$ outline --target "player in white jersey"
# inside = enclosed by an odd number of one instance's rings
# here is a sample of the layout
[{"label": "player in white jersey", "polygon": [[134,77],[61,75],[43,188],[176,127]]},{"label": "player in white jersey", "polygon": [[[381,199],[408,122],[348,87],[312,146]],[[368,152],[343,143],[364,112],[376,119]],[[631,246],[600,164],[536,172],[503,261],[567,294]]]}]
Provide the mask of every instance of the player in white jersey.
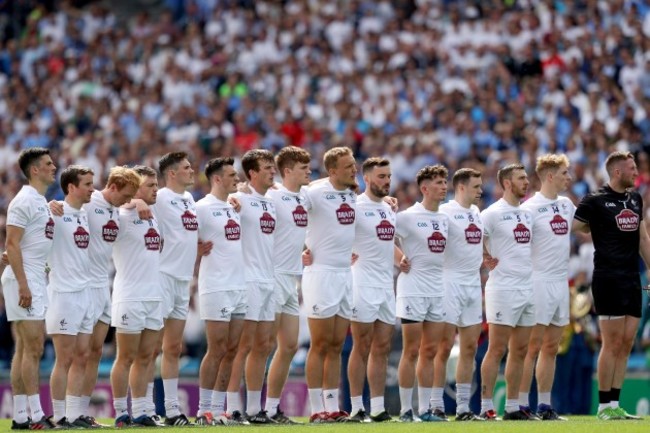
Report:
[{"label": "player in white jersey", "polygon": [[87,414],[91,396],[97,380],[98,367],[102,356],[104,342],[109,329],[111,318],[110,268],[113,245],[119,233],[119,207],[131,200],[138,190],[141,180],[140,176],[131,169],[124,167],[114,167],[110,171],[106,186],[103,190],[93,192],[89,203],[84,204],[83,208],[87,214],[90,236],[88,251],[90,256],[89,285],[91,294],[90,299],[94,311],[93,318],[94,327],[89,346],[89,351],[82,391],[82,413]]},{"label": "player in white jersey", "polygon": [[345,421],[349,415],[338,408],[338,390],[341,362],[340,358],[352,311],[352,291],[351,258],[355,229],[356,195],[350,188],[356,188],[356,165],[351,148],[337,147],[327,151],[324,156],[324,166],[328,174],[328,178],[305,189],[309,204],[308,215],[309,221],[305,242],[311,257],[311,265],[305,267],[302,280],[303,301],[308,310],[308,320],[311,342],[306,362],[306,377],[311,408],[310,422]]},{"label": "player in white jersey", "polygon": [[308,206],[305,195],[301,192],[301,188],[309,183],[311,171],[309,167],[310,159],[309,153],[303,149],[292,146],[286,146],[276,156],[276,164],[282,178],[282,185],[275,189],[270,189],[267,194],[274,200],[277,214],[277,222],[274,243],[275,292],[276,309],[275,328],[271,336],[272,344],[277,341],[276,349],[269,367],[265,408],[275,422],[286,424],[296,423],[282,413],[280,406],[280,400],[283,388],[286,382],[291,362],[298,348],[299,312],[298,282],[302,271],[301,255],[303,249],[308,220]]},{"label": "player in white jersey", "polygon": [[228,410],[234,421],[240,421],[244,413],[239,399],[239,395],[242,373],[244,373],[247,391],[247,408],[249,413],[248,422],[259,424],[274,423],[261,407],[261,396],[264,380],[267,359],[272,349],[271,338],[275,317],[274,278],[274,260],[273,255],[275,226],[277,217],[274,202],[266,193],[274,185],[275,161],[270,151],[256,149],[248,152],[242,158],[242,168],[249,182],[251,194],[240,194],[241,208],[242,243],[248,307],[241,339],[229,383],[227,400]]},{"label": "player in white jersey", "polygon": [[238,176],[232,158],[214,158],[206,163],[205,174],[211,185],[210,193],[196,203],[197,217],[199,224],[199,238],[201,242],[213,244],[213,248],[208,254],[201,257],[198,276],[199,310],[201,319],[205,320],[207,343],[207,349],[199,370],[199,406],[196,418],[197,425],[210,425],[215,423],[214,416],[221,415],[225,410],[226,390],[231,374],[233,362],[236,356],[247,308],[246,286],[242,264],[244,261],[241,242],[242,230],[240,217],[228,200],[228,195],[237,191]]},{"label": "player in white jersey", "polygon": [[533,227],[532,215],[530,211],[520,206],[520,201],[525,197],[529,182],[523,164],[510,164],[500,169],[497,174],[497,180],[503,191],[503,197],[481,213],[485,230],[484,251],[490,271],[485,290],[486,315],[489,326],[489,346],[481,367],[482,385],[482,402],[481,417],[487,420],[498,420],[493,404],[493,392],[501,360],[508,349],[505,374],[506,384],[506,410],[503,419],[512,420],[533,420],[537,418],[524,408],[519,408],[518,395],[526,353],[532,327],[535,323],[532,283],[531,239]]},{"label": "player in white jersey", "polygon": [[[443,421],[439,417],[433,414],[429,407],[429,402],[433,385],[433,363],[444,325],[443,306],[444,287],[442,282],[444,257],[447,243],[449,222],[446,214],[439,212],[439,205],[446,198],[448,169],[440,165],[426,166],[417,173],[416,180],[423,197],[422,201],[397,214],[397,237],[404,255],[403,260],[409,260],[411,267],[408,273],[403,272],[398,276],[396,290],[397,294],[396,305],[397,316],[401,319],[403,339],[403,350],[398,369],[398,377],[401,407],[400,420],[404,422],[433,421]],[[413,414],[412,397],[416,374],[418,382],[419,417]]]},{"label": "player in white jersey", "polygon": [[[9,204],[6,226],[6,251],[10,265],[2,273],[2,285],[5,305],[8,321],[13,322],[16,338],[16,348],[12,361],[10,376],[12,389],[14,410],[12,425],[12,429],[52,429],[55,425],[43,414],[39,394],[39,366],[44,346],[45,330],[44,321],[47,308],[46,279],[45,270],[47,257],[51,247],[55,226],[44,195],[47,189],[55,180],[56,168],[49,154],[49,150],[42,148],[30,148],[21,152],[18,159],[19,166],[28,181]],[[31,419],[28,415],[28,404],[31,411]]]},{"label": "player in white jersey", "polygon": [[[144,220],[139,217],[136,209],[123,207],[119,211],[119,220],[120,233],[113,246],[113,258],[116,270],[113,289],[112,326],[116,327],[117,354],[111,373],[111,382],[116,416],[115,427],[136,426],[155,426],[159,425],[148,415],[147,395],[147,385],[150,371],[163,323],[162,289],[159,282],[160,254],[162,239],[159,227],[155,218]],[[142,182],[135,197],[150,205],[155,204],[158,187],[158,183],[155,170],[142,166],[137,166],[133,168],[142,178]],[[131,390],[132,412],[133,418],[129,415],[127,407],[127,388]]]},{"label": "player in white jersey", "polygon": [[570,251],[570,228],[576,208],[570,199],[560,196],[559,193],[566,190],[570,184],[569,161],[566,155],[554,155],[550,154],[541,156],[537,159],[536,172],[541,181],[541,189],[534,196],[523,203],[522,207],[531,211],[533,220],[532,254],[533,276],[533,290],[535,305],[536,326],[532,330],[519,393],[521,406],[529,407],[528,395],[532,380],[533,370],[536,370],[538,401],[537,416],[543,420],[563,420],[552,407],[550,396],[555,374],[555,361],[564,327],[569,324],[569,302],[568,270]]},{"label": "player in white jersey", "polygon": [[[391,175],[390,165],[387,159],[374,157],[367,160],[361,165],[366,189],[357,199],[357,219],[355,223],[355,238],[353,248],[354,253],[358,255],[358,259],[352,267],[353,285],[353,306],[351,322],[353,345],[348,364],[348,374],[352,407],[350,421],[363,422],[375,421],[380,422],[392,420],[385,409],[384,400],[387,362],[396,318],[393,267],[394,260],[401,260],[403,254],[395,245],[394,241],[396,221],[395,213],[383,199],[389,195]],[[363,389],[366,378],[366,371],[370,389],[371,405],[370,416],[366,413],[362,398]]]},{"label": "player in white jersey", "polygon": [[50,379],[50,386],[53,409],[53,420],[60,428],[91,428],[94,423],[82,410],[81,399],[86,363],[93,326],[93,312],[89,286],[90,278],[90,257],[88,249],[90,238],[90,232],[86,210],[82,209],[83,204],[88,203],[94,190],[93,183],[93,171],[89,168],[72,165],[62,171],[60,183],[65,196],[62,215],[54,217],[55,229],[52,248],[48,260],[50,268],[48,291],[49,307],[46,316],[46,329],[53,342],[55,353],[55,360]]},{"label": "player in white jersey", "polygon": [[483,225],[477,205],[481,197],[482,191],[481,173],[471,168],[461,168],[454,173],[452,180],[454,191],[454,199],[440,206],[440,211],[449,217],[449,235],[444,261],[443,283],[445,288],[444,319],[445,324],[440,345],[435,359],[434,384],[431,401],[431,407],[434,414],[442,418],[446,418],[443,399],[447,364],[454,342],[457,328],[460,341],[460,353],[456,370],[456,381],[457,421],[473,421],[481,419],[469,409],[474,362],[483,318],[482,292],[480,274],[480,268],[483,261]]}]

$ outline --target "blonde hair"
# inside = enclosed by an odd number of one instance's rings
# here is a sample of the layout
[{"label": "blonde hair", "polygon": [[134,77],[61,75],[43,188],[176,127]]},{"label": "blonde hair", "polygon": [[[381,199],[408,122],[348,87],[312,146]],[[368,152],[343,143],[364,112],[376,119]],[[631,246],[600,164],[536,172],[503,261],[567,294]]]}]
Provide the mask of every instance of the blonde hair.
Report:
[{"label": "blonde hair", "polygon": [[570,162],[567,156],[563,154],[547,154],[541,156],[537,158],[535,171],[541,180],[549,171],[556,171],[562,167],[569,167]]},{"label": "blonde hair", "polygon": [[630,159],[634,160],[634,156],[631,152],[625,151],[615,151],[608,156],[605,162],[606,171],[611,178],[614,167],[613,166],[618,163],[625,160]]},{"label": "blonde hair", "polygon": [[342,157],[348,155],[353,157],[353,153],[351,149],[347,147],[335,147],[325,152],[323,159],[324,166],[326,170],[328,170],[336,168],[338,160]]}]

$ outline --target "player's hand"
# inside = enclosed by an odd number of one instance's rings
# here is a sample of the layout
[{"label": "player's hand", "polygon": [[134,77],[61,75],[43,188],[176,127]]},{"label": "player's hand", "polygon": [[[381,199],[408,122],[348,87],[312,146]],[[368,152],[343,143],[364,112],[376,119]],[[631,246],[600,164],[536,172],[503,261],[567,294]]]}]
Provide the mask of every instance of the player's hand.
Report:
[{"label": "player's hand", "polygon": [[49,206],[51,213],[55,216],[59,217],[63,216],[63,203],[59,201],[53,200],[49,202]]},{"label": "player's hand", "polygon": [[19,287],[19,306],[23,308],[30,308],[32,304],[32,295],[30,290],[29,287],[25,286],[23,287]]},{"label": "player's hand", "polygon": [[4,251],[0,260],[0,265],[5,266],[9,265],[8,255],[6,251]]},{"label": "player's hand", "polygon": [[411,266],[410,262],[406,256],[403,256],[401,260],[400,259],[399,267],[400,271],[404,273],[408,273],[410,270]]},{"label": "player's hand", "polygon": [[235,211],[235,212],[239,213],[241,209],[241,202],[237,197],[233,197],[231,195],[228,199],[228,203],[232,206]]},{"label": "player's hand", "polygon": [[359,255],[355,253],[352,253],[351,260],[351,265],[354,265],[358,259],[359,257]]},{"label": "player's hand", "polygon": [[213,243],[209,241],[205,242],[199,240],[198,243],[198,257],[206,256],[209,255],[213,247]]},{"label": "player's hand", "polygon": [[138,217],[142,220],[148,220],[153,218],[153,214],[150,207],[144,201],[139,199],[136,199],[131,201],[135,203],[135,207],[138,214]]},{"label": "player's hand", "polygon": [[313,263],[313,257],[310,250],[309,249],[305,249],[302,254],[302,262],[303,266],[311,266]]},{"label": "player's hand", "polygon": [[483,264],[487,269],[491,271],[492,270],[498,265],[499,260],[487,254],[484,254],[483,260]]},{"label": "player's hand", "polygon": [[398,199],[395,197],[390,196],[386,196],[383,200],[390,206],[393,212],[397,212],[398,210]]}]

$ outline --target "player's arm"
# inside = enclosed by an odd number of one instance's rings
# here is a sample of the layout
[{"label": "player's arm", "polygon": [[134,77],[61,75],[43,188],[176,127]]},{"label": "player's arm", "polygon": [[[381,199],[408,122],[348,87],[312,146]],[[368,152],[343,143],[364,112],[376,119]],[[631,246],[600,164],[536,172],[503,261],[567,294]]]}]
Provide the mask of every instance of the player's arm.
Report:
[{"label": "player's arm", "polygon": [[153,213],[151,208],[144,200],[135,198],[121,207],[127,209],[131,209],[135,208],[137,210],[139,218],[143,220],[153,219]]},{"label": "player's arm", "polygon": [[484,236],[483,241],[483,264],[487,269],[491,271],[492,270],[496,267],[498,263],[498,259],[491,256],[491,255],[489,251],[488,238]]},{"label": "player's arm", "polygon": [[650,239],[644,222],[642,219],[640,227],[640,233],[639,252],[645,263],[646,267],[650,269]]},{"label": "player's arm", "polygon": [[1,275],[8,264],[9,264],[7,252],[5,251],[4,251],[0,260],[0,273]]},{"label": "player's arm", "polygon": [[396,244],[394,247],[394,265],[400,269],[400,272],[408,273],[410,270],[410,262],[400,248]]},{"label": "player's arm", "polygon": [[588,223],[586,222],[581,221],[575,218],[574,219],[572,223],[572,229],[571,227],[572,232],[577,233],[577,232],[584,233],[590,233],[590,227]]},{"label": "player's arm", "polygon": [[25,308],[31,307],[32,297],[31,292],[29,287],[24,269],[22,253],[20,247],[20,243],[24,234],[24,228],[11,225],[6,225],[6,251],[9,263],[17,280],[19,289],[19,306]]}]

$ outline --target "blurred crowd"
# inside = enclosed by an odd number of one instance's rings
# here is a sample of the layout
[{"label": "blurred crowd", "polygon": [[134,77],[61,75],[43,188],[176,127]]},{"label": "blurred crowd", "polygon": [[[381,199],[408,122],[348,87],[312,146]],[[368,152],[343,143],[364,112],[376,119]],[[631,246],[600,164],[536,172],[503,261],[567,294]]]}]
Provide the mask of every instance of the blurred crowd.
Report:
[{"label": "blurred crowd", "polygon": [[[548,152],[565,152],[570,158],[574,182],[568,194],[575,202],[607,181],[603,159],[613,150],[635,151],[640,173],[637,185],[650,204],[650,3],[642,0],[269,0],[163,0],[164,8],[139,12],[122,23],[111,9],[92,1],[80,8],[70,0],[0,2],[0,227],[4,227],[5,207],[23,183],[15,160],[21,149],[34,146],[49,147],[59,168],[75,163],[93,167],[98,188],[102,185],[111,166],[138,163],[154,166],[160,155],[175,149],[189,152],[198,171],[214,155],[239,157],[250,148],[278,149],[290,143],[311,151],[313,178],[322,177],[321,156],[328,147],[343,145],[351,147],[360,161],[370,155],[390,158],[394,177],[392,192],[404,209],[420,198],[412,179],[422,166],[441,162],[452,171],[466,165],[483,171],[485,207],[501,196],[494,174],[506,162],[523,161],[532,179],[531,192],[538,188],[533,170],[536,156]],[[579,254],[589,240],[575,239],[575,275],[588,271],[590,261]],[[202,178],[193,191],[198,199],[206,192],[207,183]],[[49,198],[61,198],[60,188],[55,184],[48,193]]]}]

